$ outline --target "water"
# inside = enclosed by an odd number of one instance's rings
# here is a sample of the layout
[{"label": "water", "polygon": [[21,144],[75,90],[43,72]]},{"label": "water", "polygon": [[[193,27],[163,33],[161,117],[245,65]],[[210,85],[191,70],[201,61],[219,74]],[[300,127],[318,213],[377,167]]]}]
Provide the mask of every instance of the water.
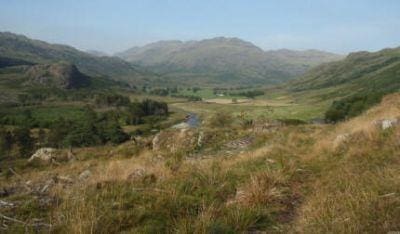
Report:
[{"label": "water", "polygon": [[178,129],[191,128],[195,128],[199,127],[200,123],[200,119],[199,118],[196,114],[192,113],[189,113],[186,117],[184,121],[180,123],[173,126],[171,127],[174,128]]},{"label": "water", "polygon": [[185,123],[186,123],[190,126],[188,127],[194,128],[198,127],[200,124],[200,120],[198,116],[199,115],[193,114],[195,113],[190,113],[186,118]]}]

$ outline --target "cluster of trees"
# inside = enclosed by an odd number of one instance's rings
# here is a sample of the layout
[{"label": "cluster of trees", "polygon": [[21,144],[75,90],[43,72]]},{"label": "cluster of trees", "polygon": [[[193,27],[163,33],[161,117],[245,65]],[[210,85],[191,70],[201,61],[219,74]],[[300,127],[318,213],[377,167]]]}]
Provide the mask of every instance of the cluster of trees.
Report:
[{"label": "cluster of trees", "polygon": [[44,101],[48,100],[67,101],[84,101],[93,102],[98,105],[117,106],[121,106],[129,104],[129,98],[123,95],[117,94],[112,91],[85,90],[67,90],[52,88],[54,89],[44,88],[30,88],[27,93],[23,93],[18,95],[18,103],[23,106],[30,105],[35,105],[39,104]]},{"label": "cluster of trees", "polygon": [[147,87],[144,89],[144,91],[154,95],[162,96],[166,96],[178,93],[179,90],[177,86],[170,88],[169,87],[165,88],[156,88],[152,89]]},{"label": "cluster of trees", "polygon": [[94,103],[98,106],[118,106],[116,107],[123,106],[128,106],[130,102],[129,98],[125,96],[117,94],[111,93],[98,93],[94,95]]},{"label": "cluster of trees", "polygon": [[202,101],[202,98],[198,96],[190,95],[185,95],[182,94],[178,95],[171,95],[171,97],[180,98],[184,98],[188,100],[189,101]]},{"label": "cluster of trees", "polygon": [[[167,103],[147,99],[142,101],[131,102],[123,97],[116,95],[107,95],[99,97],[99,102],[109,105],[115,105],[124,104],[123,108],[114,109],[106,112],[97,113],[89,107],[84,108],[82,115],[77,116],[73,119],[60,118],[49,122],[43,119],[35,119],[29,110],[25,110],[12,117],[0,118],[8,125],[13,125],[15,130],[12,131],[0,130],[0,152],[4,153],[13,148],[18,148],[21,156],[30,155],[34,145],[56,147],[71,147],[92,146],[109,143],[117,144],[125,141],[130,137],[121,129],[121,124],[128,124],[155,123],[168,115],[168,107]],[[32,140],[30,133],[30,129],[44,126],[49,129],[48,131],[40,130],[36,141]],[[43,126],[37,123],[45,124]]]},{"label": "cluster of trees", "polygon": [[129,137],[121,128],[121,123],[137,125],[138,124],[144,123],[146,118],[154,117],[151,120],[156,122],[158,117],[164,117],[168,115],[168,105],[165,103],[148,99],[138,102],[130,102],[124,110],[114,110],[102,113],[97,113],[88,107],[82,119],[73,121],[69,120],[61,119],[54,124],[50,129],[47,140],[47,145],[54,147],[67,147],[71,146],[75,147],[86,146],[92,146],[109,143],[118,144],[126,141]]},{"label": "cluster of trees", "polygon": [[5,157],[10,156],[13,150],[21,157],[29,157],[32,152],[34,148],[35,143],[34,138],[31,137],[30,130],[27,128],[16,128],[11,130],[7,130],[0,126],[0,157]]},{"label": "cluster of trees", "polygon": [[73,101],[79,101],[91,99],[98,93],[96,91],[84,90],[66,90],[54,88],[51,89],[47,88],[29,88],[29,92],[18,95],[18,101],[20,105],[35,105],[47,100]]},{"label": "cluster of trees", "polygon": [[126,116],[126,123],[129,124],[133,124],[135,125],[140,124],[144,122],[144,118],[150,116],[160,117],[164,117],[168,115],[169,112],[167,103],[163,102],[160,102],[148,99],[146,99],[140,102],[133,102],[127,107]]},{"label": "cluster of trees", "polygon": [[231,96],[243,96],[248,98],[252,98],[252,99],[256,97],[257,96],[261,96],[265,94],[265,92],[261,90],[247,90],[249,91],[236,92],[232,92],[228,94]]},{"label": "cluster of trees", "polygon": [[239,90],[248,89],[248,87],[237,87],[235,88],[214,88],[213,91],[214,95],[221,94],[229,96],[243,96],[249,98],[254,98],[257,96],[261,96],[265,94],[265,92],[261,90],[251,90],[237,92],[239,91],[233,91],[235,90]]},{"label": "cluster of trees", "polygon": [[332,122],[334,123],[340,121],[345,120],[349,118],[354,117],[360,114],[367,109],[376,104],[380,102],[384,94],[379,92],[372,92],[368,93],[360,94],[345,98],[341,100],[335,101],[332,104],[325,114],[325,118],[328,122]]},{"label": "cluster of trees", "polygon": [[15,113],[8,115],[4,109],[0,111],[2,115],[0,119],[0,124],[7,125],[21,126],[30,128],[34,127],[38,127],[38,121],[37,121],[33,118],[31,110],[27,109],[25,109],[21,111],[17,111],[17,113]]},{"label": "cluster of trees", "polygon": [[109,143],[117,144],[126,141],[129,137],[122,129],[118,122],[118,119],[109,116],[105,114],[99,114],[89,108],[88,108],[83,118],[77,121],[61,119],[52,126],[46,140],[47,145],[54,147],[67,147],[71,146],[75,147],[86,146],[92,146]]}]

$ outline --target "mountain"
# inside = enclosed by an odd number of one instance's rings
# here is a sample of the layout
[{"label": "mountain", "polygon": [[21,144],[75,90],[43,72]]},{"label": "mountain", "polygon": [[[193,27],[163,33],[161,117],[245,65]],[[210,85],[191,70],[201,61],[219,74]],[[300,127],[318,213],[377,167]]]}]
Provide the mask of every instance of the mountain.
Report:
[{"label": "mountain", "polygon": [[[22,64],[21,63],[35,64],[50,63],[65,61],[76,65],[78,69],[87,74],[93,76],[107,76],[117,80],[123,80],[132,82],[139,81],[149,76],[150,75],[128,62],[116,57],[110,57],[104,56],[100,57],[89,54],[66,45],[52,44],[45,42],[28,38],[28,37],[7,32],[0,32],[0,55],[5,61]],[[0,57],[0,65],[6,64]]]},{"label": "mountain", "polygon": [[272,51],[264,51],[251,43],[237,38],[231,38],[219,37],[198,41],[190,41],[186,42],[178,41],[162,41],[154,43],[141,47],[135,47],[115,55],[127,61],[146,67],[154,71],[162,74],[173,81],[199,83],[200,84],[251,84],[272,84],[282,82],[293,78],[304,73],[311,67],[322,63],[341,59],[340,55],[315,50],[303,51],[280,50]]},{"label": "mountain", "polygon": [[75,65],[67,63],[57,63],[53,64],[40,64],[29,67],[25,73],[28,78],[28,83],[50,87],[55,87],[65,89],[74,89],[78,88],[87,87],[90,85],[91,79],[90,77],[80,72]]}]

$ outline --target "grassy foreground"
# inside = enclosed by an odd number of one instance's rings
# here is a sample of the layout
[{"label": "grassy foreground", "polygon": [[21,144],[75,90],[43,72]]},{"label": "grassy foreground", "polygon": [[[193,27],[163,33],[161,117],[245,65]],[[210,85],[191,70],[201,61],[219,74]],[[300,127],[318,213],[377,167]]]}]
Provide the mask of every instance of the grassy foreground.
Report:
[{"label": "grassy foreground", "polygon": [[[1,172],[0,187],[10,191],[8,195],[1,195],[0,200],[13,205],[0,205],[2,228],[8,232],[97,233],[240,233],[260,231],[270,233],[383,233],[400,230],[400,127],[396,126],[385,130],[375,125],[374,120],[396,118],[400,116],[400,94],[395,94],[386,97],[380,104],[361,116],[336,125],[299,125],[279,126],[265,130],[243,124],[235,117],[226,125],[220,127],[213,125],[213,119],[207,119],[202,127],[179,139],[182,130],[167,130],[165,139],[173,146],[154,150],[150,148],[152,138],[143,139],[136,144],[129,142],[116,147],[108,146],[77,149],[75,162],[62,162],[50,165],[28,164],[24,161],[11,165],[14,172],[7,170]],[[246,147],[229,149],[226,145],[247,137],[253,139]],[[203,135],[203,143],[194,147],[185,144],[187,136],[193,137]],[[90,171],[90,176],[83,178],[83,171]],[[44,188],[52,180],[51,185]]]}]

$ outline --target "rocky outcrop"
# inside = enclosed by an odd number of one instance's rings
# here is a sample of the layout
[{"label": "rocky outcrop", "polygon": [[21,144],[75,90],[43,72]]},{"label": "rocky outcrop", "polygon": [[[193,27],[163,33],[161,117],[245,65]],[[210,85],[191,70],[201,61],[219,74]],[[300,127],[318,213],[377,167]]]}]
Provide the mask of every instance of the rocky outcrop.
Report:
[{"label": "rocky outcrop", "polygon": [[174,153],[181,151],[189,151],[195,149],[197,146],[202,144],[203,136],[197,130],[184,128],[185,129],[171,129],[162,131],[155,136],[152,141],[152,145],[153,151],[157,152],[161,152],[161,151],[165,152]]},{"label": "rocky outcrop", "polygon": [[38,85],[54,87],[65,89],[74,89],[79,88],[86,87],[90,85],[90,78],[79,71],[75,65],[67,63],[56,63],[52,64],[43,64],[35,65],[29,68],[25,73],[25,74],[28,79],[28,84],[34,85]]}]

